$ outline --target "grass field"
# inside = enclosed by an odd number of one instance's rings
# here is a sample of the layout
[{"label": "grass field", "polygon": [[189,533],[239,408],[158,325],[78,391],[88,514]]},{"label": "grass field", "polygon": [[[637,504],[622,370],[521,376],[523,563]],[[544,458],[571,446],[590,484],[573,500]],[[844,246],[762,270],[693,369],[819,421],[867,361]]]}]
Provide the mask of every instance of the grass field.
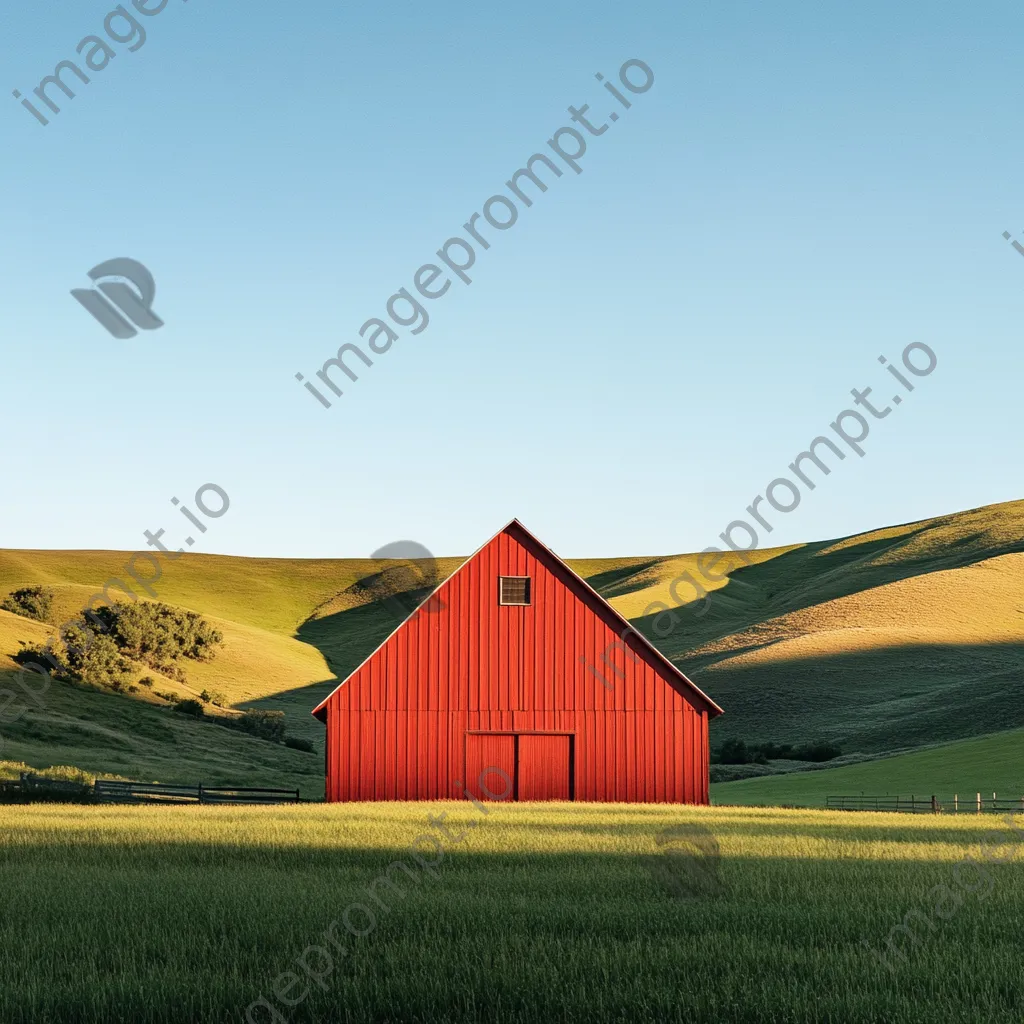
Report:
[{"label": "grass field", "polygon": [[957,793],[961,800],[973,799],[979,791],[986,800],[995,791],[1001,800],[1024,798],[1024,730],[1017,729],[854,765],[715,784],[710,787],[714,804],[823,806],[828,795],[892,795],[924,797],[935,795],[943,801]]},{"label": "grass field", "polygon": [[[487,816],[466,804],[376,804],[265,808],[105,808],[37,806],[1,808],[0,1018],[7,1024],[246,1020],[347,1021],[554,1021],[879,1022],[1019,1022],[1020,920],[1024,918],[1023,836],[995,820],[729,808],[605,805],[489,805]],[[703,846],[692,861],[660,850],[654,837],[670,826],[693,829]],[[964,856],[979,858],[982,834],[1000,827],[999,863],[971,869]],[[398,858],[411,870],[393,870],[394,890],[375,881]],[[449,839],[427,819],[445,810]],[[438,841],[418,840],[419,864],[406,849],[425,833]]]},{"label": "grass field", "polygon": [[[654,635],[651,602],[676,605],[669,585],[682,571],[698,572],[696,555],[571,560],[570,564],[727,711],[712,726],[713,745],[733,736],[748,742],[833,740],[846,752],[876,754],[1024,727],[1024,502],[1010,502],[827,542],[753,552],[748,566],[735,559],[728,577],[717,586],[706,616],[692,603],[676,609],[677,625],[667,637]],[[181,720],[151,694],[117,695],[54,685],[45,702],[3,729],[1,756],[43,767],[55,763],[167,781],[300,786],[305,796],[319,796],[323,728],[308,712],[388,634],[398,621],[372,584],[382,565],[367,559],[260,559],[187,554],[168,566],[156,586],[160,600],[201,613],[222,630],[226,642],[213,663],[190,664],[185,685],[158,677],[155,689],[191,697],[204,688],[223,692],[233,706],[283,710],[289,733],[315,742],[319,753],[303,754],[201,723]],[[19,646],[42,642],[53,625],[75,615],[106,578],[124,576],[125,552],[0,551],[0,598],[19,586],[44,585],[56,591],[55,623],[46,626],[0,611],[0,687],[10,679]],[[459,566],[461,558],[442,558],[437,567],[441,578]],[[999,788],[1000,780],[984,778],[981,789]]]}]

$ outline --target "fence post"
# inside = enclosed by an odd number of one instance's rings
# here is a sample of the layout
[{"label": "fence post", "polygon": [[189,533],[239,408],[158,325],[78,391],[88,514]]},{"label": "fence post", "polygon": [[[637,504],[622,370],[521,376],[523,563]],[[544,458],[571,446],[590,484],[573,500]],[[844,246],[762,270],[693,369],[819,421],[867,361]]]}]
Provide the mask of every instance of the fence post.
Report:
[{"label": "fence post", "polygon": [[931,808],[933,813],[938,813],[938,808],[936,796],[933,794],[931,797]]},{"label": "fence post", "polygon": [[996,809],[996,794],[997,793],[993,792],[992,797],[992,808],[994,812]]},{"label": "fence post", "polygon": [[198,785],[198,800],[200,804],[204,804],[203,784],[200,782]]},{"label": "fence post", "polygon": [[958,794],[954,794],[954,811],[958,813]]},{"label": "fence post", "polygon": [[981,797],[979,791],[976,795],[976,813],[979,814],[981,813]]}]

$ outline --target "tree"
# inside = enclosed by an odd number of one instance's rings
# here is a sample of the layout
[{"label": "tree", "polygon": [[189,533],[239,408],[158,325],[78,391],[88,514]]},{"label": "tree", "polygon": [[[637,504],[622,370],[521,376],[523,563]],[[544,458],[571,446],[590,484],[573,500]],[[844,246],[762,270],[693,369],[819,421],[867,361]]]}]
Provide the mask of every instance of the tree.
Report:
[{"label": "tree", "polygon": [[0,608],[9,612],[40,621],[49,621],[54,595],[52,591],[40,586],[33,586],[19,589],[13,592],[0,604]]}]

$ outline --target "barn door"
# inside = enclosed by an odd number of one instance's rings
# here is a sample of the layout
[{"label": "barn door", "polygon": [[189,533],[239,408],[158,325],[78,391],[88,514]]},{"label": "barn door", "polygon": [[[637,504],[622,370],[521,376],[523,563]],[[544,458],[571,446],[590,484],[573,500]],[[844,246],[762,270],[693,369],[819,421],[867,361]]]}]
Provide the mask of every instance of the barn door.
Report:
[{"label": "barn door", "polygon": [[463,788],[472,796],[479,800],[514,800],[515,754],[515,737],[511,735],[481,734],[466,733],[466,776]]},{"label": "barn door", "polygon": [[572,750],[571,737],[567,735],[536,735],[524,734],[518,736],[517,779],[517,799],[521,801],[565,801],[573,799],[572,771],[571,758]]}]

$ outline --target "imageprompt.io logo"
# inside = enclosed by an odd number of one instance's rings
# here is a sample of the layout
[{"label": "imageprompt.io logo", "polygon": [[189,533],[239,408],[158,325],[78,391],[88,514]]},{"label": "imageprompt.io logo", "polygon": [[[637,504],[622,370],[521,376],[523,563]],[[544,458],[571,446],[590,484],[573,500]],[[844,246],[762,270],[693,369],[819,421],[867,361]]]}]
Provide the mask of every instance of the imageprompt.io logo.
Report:
[{"label": "imageprompt.io logo", "polygon": [[[71,294],[110,334],[119,339],[135,337],[139,330],[154,330],[164,325],[151,309],[155,296],[155,282],[153,276],[145,266],[131,258],[117,258],[99,264],[87,273],[89,278],[97,283],[97,289],[72,289]],[[120,278],[125,280],[105,281],[101,282],[102,278]]]},{"label": "imageprompt.io logo", "polygon": [[720,876],[721,856],[719,844],[710,829],[692,821],[663,829],[654,838],[659,853],[645,856],[646,864],[653,878],[668,894],[681,899],[717,898],[725,894],[726,887]]},{"label": "imageprompt.io logo", "polygon": [[[435,556],[424,546],[412,540],[401,540],[387,544],[373,552],[370,557],[382,563],[380,570],[359,582],[359,588],[371,594],[371,600],[382,602],[392,615],[400,621],[406,619],[419,605],[423,598],[443,581]],[[435,594],[423,608],[427,613],[436,614],[445,609],[445,603]]]}]

